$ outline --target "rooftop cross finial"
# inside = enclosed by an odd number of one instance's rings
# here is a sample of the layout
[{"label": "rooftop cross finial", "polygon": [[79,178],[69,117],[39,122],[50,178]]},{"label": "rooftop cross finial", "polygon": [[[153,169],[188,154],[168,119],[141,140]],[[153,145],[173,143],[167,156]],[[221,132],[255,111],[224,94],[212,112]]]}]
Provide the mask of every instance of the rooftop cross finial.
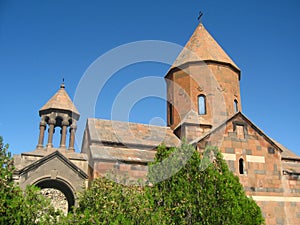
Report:
[{"label": "rooftop cross finial", "polygon": [[203,12],[200,11],[199,13],[198,20],[201,24],[202,23],[201,19],[203,15]]},{"label": "rooftop cross finial", "polygon": [[64,79],[63,77],[62,82],[62,83],[60,87],[61,88],[65,88]]}]

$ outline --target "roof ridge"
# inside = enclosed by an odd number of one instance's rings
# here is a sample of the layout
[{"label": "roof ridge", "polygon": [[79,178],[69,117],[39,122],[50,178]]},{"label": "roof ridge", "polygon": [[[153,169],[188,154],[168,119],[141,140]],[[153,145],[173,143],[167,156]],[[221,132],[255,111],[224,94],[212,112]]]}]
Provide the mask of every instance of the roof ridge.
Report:
[{"label": "roof ridge", "polygon": [[171,129],[171,128],[167,126],[151,125],[153,124],[140,123],[127,121],[113,120],[106,119],[96,118],[88,118],[88,120],[93,119],[91,120],[101,121],[105,121],[113,123],[113,122],[122,123],[127,123],[135,125],[139,125],[148,126],[157,127],[167,129]]},{"label": "roof ridge", "polygon": [[219,124],[219,125],[212,129],[208,132],[204,134],[200,137],[191,141],[190,144],[197,143],[203,139],[210,135],[219,129],[235,117],[239,115],[241,115],[248,123],[252,124],[252,128],[255,129],[270,142],[274,145],[278,147],[281,152],[284,152],[284,149],[281,148],[283,147],[277,144],[279,143],[275,141],[271,138],[262,130],[256,125],[246,116],[241,112],[239,111],[230,117]]}]

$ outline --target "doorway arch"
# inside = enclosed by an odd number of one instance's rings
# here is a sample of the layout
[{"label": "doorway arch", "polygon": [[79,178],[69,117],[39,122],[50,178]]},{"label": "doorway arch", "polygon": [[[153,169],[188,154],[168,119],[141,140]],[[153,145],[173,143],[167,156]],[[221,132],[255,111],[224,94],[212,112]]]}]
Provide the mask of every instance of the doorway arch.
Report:
[{"label": "doorway arch", "polygon": [[43,179],[38,181],[33,184],[41,189],[50,188],[56,189],[62,192],[66,198],[68,203],[68,212],[70,211],[75,204],[75,195],[70,185],[66,182],[64,180],[58,179],[45,178]]}]

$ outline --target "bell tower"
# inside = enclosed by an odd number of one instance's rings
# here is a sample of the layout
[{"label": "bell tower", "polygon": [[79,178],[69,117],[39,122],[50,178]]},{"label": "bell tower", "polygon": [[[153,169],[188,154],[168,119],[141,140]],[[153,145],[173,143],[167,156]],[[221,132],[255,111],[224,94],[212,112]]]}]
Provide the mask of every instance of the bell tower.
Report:
[{"label": "bell tower", "polygon": [[165,79],[167,83],[167,118],[168,124],[179,138],[184,138],[190,141],[195,139],[221,123],[241,110],[240,85],[239,86],[240,76],[240,70],[205,28],[202,23],[200,23],[166,75]]},{"label": "bell tower", "polygon": [[[39,116],[41,117],[40,124],[40,129],[39,138],[38,142],[37,149],[43,149],[47,150],[52,148],[67,149],[67,135],[69,130],[69,143],[68,150],[75,151],[74,145],[75,143],[76,121],[78,121],[80,116],[78,111],[71,100],[65,89],[64,83],[62,83],[59,90],[56,93],[39,111]],[[60,128],[60,144],[58,147],[53,146],[53,138],[55,130],[55,126]],[[44,139],[46,128],[48,128],[48,134],[47,143],[44,147]]]}]

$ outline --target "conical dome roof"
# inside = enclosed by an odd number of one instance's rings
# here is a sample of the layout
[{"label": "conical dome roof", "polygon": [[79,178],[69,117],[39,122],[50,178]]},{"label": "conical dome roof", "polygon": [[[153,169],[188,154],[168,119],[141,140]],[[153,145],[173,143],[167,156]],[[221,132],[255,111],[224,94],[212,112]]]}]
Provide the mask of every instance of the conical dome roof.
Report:
[{"label": "conical dome roof", "polygon": [[214,61],[229,64],[240,72],[240,70],[238,67],[225,52],[205,28],[202,23],[200,23],[187,43],[175,61],[172,67],[178,67],[188,62],[203,61]]},{"label": "conical dome roof", "polygon": [[65,88],[64,84],[63,83],[60,87],[60,88],[52,98],[39,110],[40,117],[44,112],[48,111],[47,112],[52,109],[60,110],[69,111],[74,115],[76,119],[79,119],[80,114],[79,113],[69,96],[66,91]]}]

